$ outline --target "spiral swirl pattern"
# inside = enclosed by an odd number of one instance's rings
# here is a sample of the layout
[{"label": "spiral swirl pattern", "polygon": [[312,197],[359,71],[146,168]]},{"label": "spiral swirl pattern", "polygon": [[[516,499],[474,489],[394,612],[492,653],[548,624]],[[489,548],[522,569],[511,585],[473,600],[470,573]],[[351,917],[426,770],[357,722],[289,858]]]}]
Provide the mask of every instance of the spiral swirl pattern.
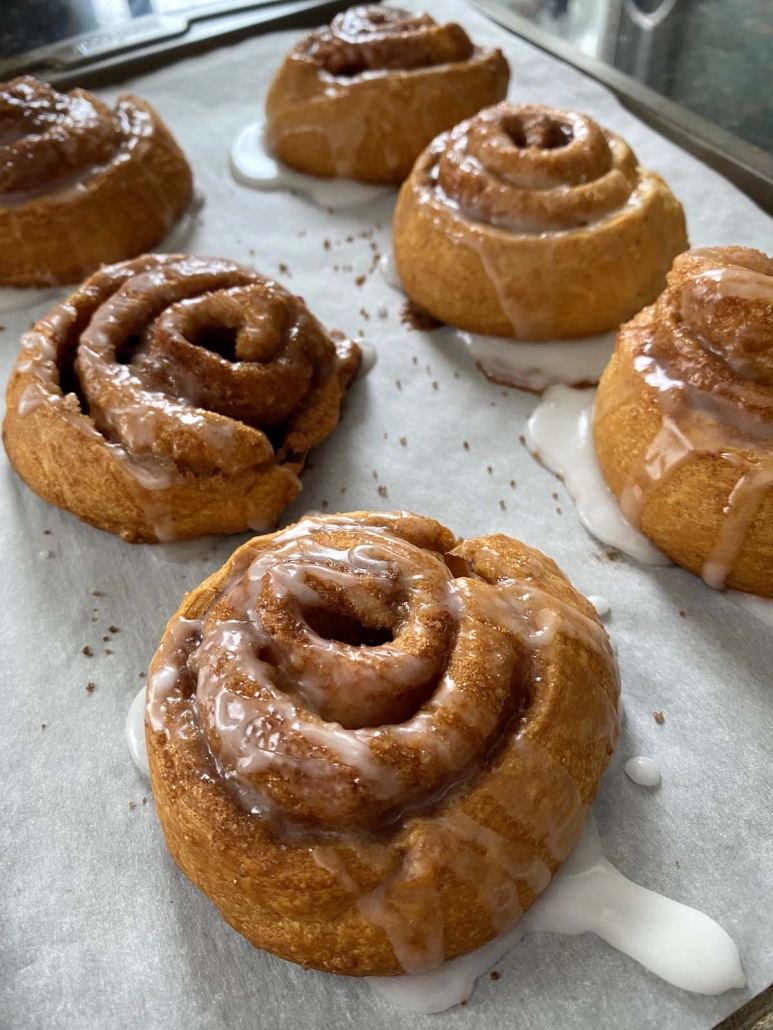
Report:
[{"label": "spiral swirl pattern", "polygon": [[[148,490],[153,501],[172,508],[177,484],[200,485],[196,505],[204,505],[204,484],[224,489],[255,488],[264,474],[280,477],[284,504],[298,489],[295,473],[302,467],[306,453],[329,433],[337,422],[342,393],[359,365],[360,351],[353,343],[328,335],[299,298],[252,270],[229,261],[178,255],[149,256],[101,270],[29,332],[9,388],[9,420],[21,441],[44,428],[46,417],[56,415],[59,427],[100,443],[104,455],[141,503]],[[135,528],[131,524],[120,530],[132,537]],[[263,524],[277,514],[270,507]],[[22,453],[20,471],[29,473]]]},{"label": "spiral swirl pattern", "polygon": [[400,195],[394,219],[395,260],[405,288],[415,302],[441,321],[480,334],[533,340],[571,338],[606,332],[657,296],[674,256],[687,245],[682,210],[658,175],[640,168],[628,143],[584,114],[534,105],[504,103],[480,112],[437,138],[420,157]]},{"label": "spiral swirl pattern", "polygon": [[[306,519],[284,532],[252,541],[194,595],[171,622],[150,670],[146,727],[157,799],[188,792],[188,783],[212,782],[213,797],[201,805],[210,833],[231,840],[216,811],[226,806],[257,854],[279,847],[305,862],[339,899],[338,915],[382,928],[373,947],[397,955],[399,967],[416,971],[445,958],[442,928],[447,900],[434,882],[447,871],[482,890],[483,934],[499,931],[516,919],[568,852],[581,829],[588,801],[617,738],[615,665],[606,635],[592,612],[547,558],[502,536],[457,542],[449,531],[431,520],[404,513],[359,513]],[[178,812],[172,798],[159,809],[174,855]],[[286,904],[296,915],[307,902],[306,922],[330,917],[297,893]],[[491,798],[499,797],[513,823],[508,831],[491,811]],[[408,910],[420,895],[424,926],[412,922]],[[322,955],[303,960],[326,969]],[[387,972],[396,960],[380,958]]]},{"label": "spiral swirl pattern", "polygon": [[[620,330],[615,354],[601,382],[594,415],[594,436],[605,477],[619,498],[625,514],[673,558],[717,588],[727,585],[773,596],[773,260],[758,251],[737,247],[692,250],[676,259],[663,295]],[[623,447],[635,432],[636,446],[624,454]]]},{"label": "spiral swirl pattern", "polygon": [[413,14],[402,10],[375,5],[353,7],[336,16],[331,25],[308,37],[306,52],[332,75],[352,77],[366,71],[385,70],[408,70],[466,60],[472,55],[473,45],[462,27],[454,23],[438,25],[430,15],[422,13]]},{"label": "spiral swirl pattern", "polygon": [[0,87],[0,239],[19,242],[19,247],[7,246],[0,255],[0,284],[26,287],[78,281],[104,263],[130,258],[157,245],[190,203],[193,191],[191,172],[179,148],[153,109],[134,96],[120,96],[114,109],[90,93],[77,89],[65,95],[28,75]]}]

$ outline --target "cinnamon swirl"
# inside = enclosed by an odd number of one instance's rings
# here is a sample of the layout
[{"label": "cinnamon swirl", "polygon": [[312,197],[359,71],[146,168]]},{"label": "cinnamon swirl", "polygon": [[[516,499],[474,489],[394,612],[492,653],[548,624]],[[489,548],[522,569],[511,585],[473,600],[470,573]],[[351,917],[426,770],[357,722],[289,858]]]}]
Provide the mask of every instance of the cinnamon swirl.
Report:
[{"label": "cinnamon swirl", "polygon": [[249,268],[224,260],[177,255],[147,256],[100,270],[24,335],[22,350],[8,385],[3,439],[11,462],[28,485],[44,499],[132,542],[165,540],[272,527],[283,508],[297,495],[306,454],[332,431],[338,421],[341,400],[360,363],[361,349],[338,334],[328,334],[299,298]]},{"label": "cinnamon swirl", "polygon": [[74,283],[106,263],[130,258],[156,247],[189,205],[193,191],[192,174],[185,158],[166,126],[148,104],[132,95],[119,96],[114,109],[83,89],[63,94],[28,75],[0,86],[0,286],[35,287]]},{"label": "cinnamon swirl", "polygon": [[394,256],[402,283],[411,299],[435,318],[469,332],[534,341],[589,336],[613,329],[658,295],[674,257],[688,245],[682,208],[660,176],[641,168],[627,143],[586,115],[539,106],[504,103],[480,113],[438,137],[420,157],[401,190],[393,221]]},{"label": "cinnamon swirl", "polygon": [[692,250],[675,259],[667,287],[657,301],[620,329],[613,356],[600,382],[594,409],[593,437],[596,451],[605,480],[620,502],[624,515],[674,561],[702,577],[713,588],[725,586],[773,598],[773,259],[742,246]]},{"label": "cinnamon swirl", "polygon": [[151,665],[147,691],[146,736],[154,798],[171,854],[189,878],[213,900],[229,923],[256,946],[303,965],[355,976],[421,972],[476,948],[517,922],[576,843],[619,733],[617,672],[609,641],[593,610],[547,557],[508,537],[496,535],[461,541],[436,521],[407,513],[357,513],[305,519],[284,531],[252,540],[188,597],[170,622]]},{"label": "cinnamon swirl", "polygon": [[505,96],[510,71],[501,51],[475,47],[462,27],[454,23],[439,25],[427,14],[416,14],[378,5],[354,7],[336,16],[331,25],[307,35],[286,57],[271,85],[266,102],[266,143],[275,156],[293,168],[315,176],[350,178],[373,183],[399,183],[406,177],[419,153],[441,131]]}]

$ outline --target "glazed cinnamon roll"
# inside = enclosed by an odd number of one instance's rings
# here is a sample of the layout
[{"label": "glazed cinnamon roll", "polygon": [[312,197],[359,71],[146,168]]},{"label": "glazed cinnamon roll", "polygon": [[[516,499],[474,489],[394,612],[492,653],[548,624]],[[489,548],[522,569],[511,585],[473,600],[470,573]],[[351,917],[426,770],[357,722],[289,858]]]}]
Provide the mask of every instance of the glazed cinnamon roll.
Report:
[{"label": "glazed cinnamon roll", "polygon": [[270,527],[301,488],[298,477],[309,450],[321,442],[337,424],[343,393],[360,366],[360,349],[339,334],[326,332],[299,298],[249,268],[224,260],[176,255],[148,256],[102,269],[25,334],[22,350],[8,385],[3,438],[11,462],[28,485],[44,499],[132,542],[168,540]]},{"label": "glazed cinnamon roll", "polygon": [[760,252],[740,247],[696,249],[677,257],[661,297],[619,330],[614,354],[600,382],[594,410],[593,437],[603,475],[620,502],[624,514],[669,557],[719,590],[725,586],[773,598],[773,260]]},{"label": "glazed cinnamon roll", "polygon": [[0,286],[36,287],[77,282],[103,264],[133,257],[157,246],[188,206],[193,193],[192,174],[186,160],[166,126],[148,104],[133,95],[119,96],[114,109],[83,89],[64,94],[27,75],[0,87]]},{"label": "glazed cinnamon roll", "polygon": [[274,156],[297,170],[317,176],[350,178],[373,183],[399,183],[406,177],[419,153],[439,132],[505,96],[510,72],[501,51],[475,47],[462,27],[454,23],[439,25],[427,14],[414,14],[388,7],[371,5],[352,8],[336,16],[331,25],[308,35],[288,54],[271,84],[266,103],[266,141]]},{"label": "glazed cinnamon roll", "polygon": [[154,797],[170,853],[190,879],[214,901],[227,921],[252,944],[303,965],[354,976],[422,972],[478,947],[518,922],[576,843],[619,733],[617,671],[608,639],[593,610],[546,556],[508,537],[496,535],[461,541],[432,519],[404,513],[356,513],[305,519],[280,533],[256,538],[238,549],[227,564],[188,596],[168,625],[149,673],[145,728]]},{"label": "glazed cinnamon roll", "polygon": [[474,333],[534,341],[588,336],[612,330],[658,295],[674,257],[688,245],[682,208],[660,176],[641,168],[626,141],[582,114],[539,106],[504,103],[480,113],[438,137],[420,157],[399,195],[392,228],[395,260],[405,290],[416,304],[443,322]]}]

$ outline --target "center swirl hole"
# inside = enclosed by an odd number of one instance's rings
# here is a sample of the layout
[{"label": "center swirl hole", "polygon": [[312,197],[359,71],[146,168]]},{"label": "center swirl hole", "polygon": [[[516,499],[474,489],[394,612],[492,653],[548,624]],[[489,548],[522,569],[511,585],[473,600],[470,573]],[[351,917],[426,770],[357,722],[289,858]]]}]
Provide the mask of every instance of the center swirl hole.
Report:
[{"label": "center swirl hole", "polygon": [[324,639],[339,642],[357,647],[376,647],[391,642],[394,638],[392,631],[385,627],[369,627],[343,613],[320,607],[303,610],[303,617],[311,630]]},{"label": "center swirl hole", "polygon": [[570,144],[573,139],[573,134],[570,126],[543,115],[527,118],[512,116],[504,120],[503,129],[515,146],[519,148],[535,147],[544,150],[550,150],[559,149]]},{"label": "center swirl hole", "polygon": [[236,348],[238,330],[233,327],[212,325],[201,329],[190,342],[218,355],[228,361],[233,362],[237,361]]}]

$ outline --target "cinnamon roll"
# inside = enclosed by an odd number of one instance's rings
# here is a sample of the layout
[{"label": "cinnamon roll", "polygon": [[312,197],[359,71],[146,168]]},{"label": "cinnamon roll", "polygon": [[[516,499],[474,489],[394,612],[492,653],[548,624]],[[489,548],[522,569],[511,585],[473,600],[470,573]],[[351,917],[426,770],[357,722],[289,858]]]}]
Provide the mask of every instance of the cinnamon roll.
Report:
[{"label": "cinnamon roll", "polygon": [[682,208],[660,176],[641,168],[626,141],[582,114],[539,106],[503,103],[480,113],[438,137],[422,154],[400,192],[393,223],[394,256],[404,288],[413,301],[437,319],[472,333],[534,341],[587,336],[613,330],[658,295],[674,257],[688,245]]},{"label": "cinnamon roll", "polygon": [[371,183],[399,183],[407,176],[420,151],[440,132],[506,95],[510,69],[501,51],[475,47],[462,27],[454,23],[439,25],[429,16],[376,5],[353,7],[335,17],[331,25],[307,35],[286,57],[272,83],[266,100],[266,141],[273,154],[292,168],[315,176],[351,178]]},{"label": "cinnamon roll", "polygon": [[299,475],[309,450],[325,439],[337,424],[342,398],[360,363],[360,349],[337,333],[327,333],[298,297],[253,270],[226,260],[174,255],[150,255],[100,270],[28,332],[7,389],[3,440],[12,465],[31,488],[47,501],[131,542],[179,539],[273,526],[281,511],[300,491]]},{"label": "cinnamon roll", "polygon": [[90,93],[77,89],[65,95],[32,77],[26,75],[0,87],[0,286],[34,287],[76,283],[105,263],[131,258],[155,247],[191,203],[193,189],[191,169],[168,129],[150,105],[132,95],[119,96],[114,109]]},{"label": "cinnamon roll", "polygon": [[593,439],[603,477],[620,502],[623,514],[669,557],[719,590],[724,586],[773,598],[773,260],[758,251],[735,246],[692,250],[677,258],[661,297],[620,329],[613,357],[601,379],[594,408]]},{"label": "cinnamon roll", "polygon": [[410,513],[355,513],[305,519],[280,533],[256,538],[238,549],[227,564],[188,596],[168,625],[149,673],[145,729],[154,798],[170,852],[183,871],[217,905],[226,920],[253,944],[304,966],[355,976],[422,972],[478,947],[518,922],[576,843],[619,733],[617,670],[609,641],[591,605],[577,593],[551,560],[507,536],[495,535],[459,541],[442,524]]}]

